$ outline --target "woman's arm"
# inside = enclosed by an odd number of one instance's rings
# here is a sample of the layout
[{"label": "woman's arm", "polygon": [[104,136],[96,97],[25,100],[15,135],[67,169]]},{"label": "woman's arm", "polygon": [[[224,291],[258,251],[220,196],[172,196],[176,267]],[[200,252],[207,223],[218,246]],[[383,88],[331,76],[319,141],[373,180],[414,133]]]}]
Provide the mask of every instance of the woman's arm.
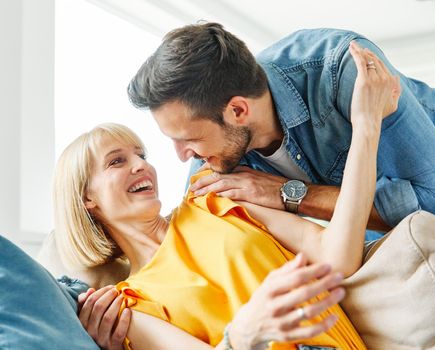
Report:
[{"label": "woman's arm", "polygon": [[[327,297],[315,303],[306,306],[302,309],[306,319],[312,319],[331,306],[341,301],[344,296],[344,290],[340,286],[342,275],[331,272],[330,266],[323,264],[317,264],[306,266],[307,260],[301,253],[296,258],[270,273],[259,287],[253,294],[249,302],[242,307],[235,316],[230,327],[229,336],[232,347],[236,350],[251,350],[255,345],[272,340],[281,341],[287,341],[310,338],[324,332],[333,326],[336,321],[336,316],[332,315],[319,323],[313,322],[312,326],[300,327],[301,315],[299,305],[326,291],[330,292]],[[129,319],[123,314],[130,309],[125,309],[117,325],[116,321],[121,299],[115,298],[116,292],[113,288],[107,287],[101,290],[82,296],[83,306],[79,316],[82,324],[98,345],[107,350],[122,350],[122,339],[120,335],[126,333],[128,328],[128,336],[133,350],[169,350],[176,349],[201,350],[218,349],[225,350],[222,343],[214,348],[171,324],[151,316],[133,310],[130,326],[128,326]]]},{"label": "woman's arm", "polygon": [[[290,214],[260,207],[247,203],[243,203],[248,211],[256,218],[265,224],[270,231],[284,246],[293,251],[301,251],[307,254],[310,261],[330,263],[335,270],[343,272],[347,276],[353,274],[361,264],[365,231],[369,215],[372,208],[376,182],[376,160],[382,120],[385,110],[392,112],[397,108],[397,104],[400,93],[400,85],[398,80],[390,74],[384,64],[368,50],[364,50],[355,44],[351,44],[350,51],[355,61],[358,70],[358,74],[355,84],[351,109],[353,133],[340,191],[333,216],[328,227],[324,228]],[[370,60],[375,63],[376,69],[368,69],[367,64]]]},{"label": "woman's arm", "polygon": [[[338,303],[344,296],[344,289],[339,286],[342,280],[341,274],[331,273],[330,265],[318,264],[307,266],[307,259],[300,253],[294,260],[271,272],[251,297],[248,303],[243,306],[234,317],[229,332],[229,339],[233,350],[252,350],[255,345],[266,343],[271,340],[280,341],[290,341],[311,338],[326,331],[334,325],[337,320],[336,315],[331,315],[321,322],[316,319],[311,326],[300,326],[301,316],[298,305],[326,291],[330,292],[326,298],[304,307],[303,312],[305,319],[313,319],[329,307]],[[133,311],[133,315],[127,336],[131,342],[131,349],[136,350],[170,350],[174,349],[187,350],[208,350],[213,349],[226,350],[222,342],[214,348],[180,329],[164,321],[139,312]]]},{"label": "woman's arm", "polygon": [[188,350],[210,350],[215,348],[192,336],[184,331],[174,326],[167,322],[155,317],[133,310],[131,323],[128,332],[127,336],[130,341],[131,348],[134,350],[147,350],[151,349],[156,350],[167,350],[171,349]]}]

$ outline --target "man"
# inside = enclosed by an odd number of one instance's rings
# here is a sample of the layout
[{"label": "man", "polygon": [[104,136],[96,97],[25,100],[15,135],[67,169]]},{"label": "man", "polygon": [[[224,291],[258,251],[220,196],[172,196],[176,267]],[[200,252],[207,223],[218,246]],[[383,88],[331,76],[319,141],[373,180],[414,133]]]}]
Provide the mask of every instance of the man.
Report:
[{"label": "man", "polygon": [[[192,173],[197,170],[204,161],[215,173],[198,181],[192,188],[200,194],[206,191],[213,191],[223,196],[328,220],[331,218],[339,192],[351,137],[350,108],[356,68],[349,52],[349,43],[353,41],[373,52],[384,61],[393,74],[399,74],[403,91],[396,111],[383,122],[378,158],[377,188],[374,205],[369,220],[369,229],[388,230],[411,212],[421,208],[435,214],[435,91],[423,83],[403,76],[391,66],[381,51],[372,42],[353,32],[330,29],[301,30],[279,41],[259,54],[256,61],[243,42],[215,22],[187,26],[170,32],[157,50],[144,64],[130,83],[128,91],[130,99],[135,106],[150,109],[162,132],[173,139],[179,157],[183,162],[193,157]],[[369,62],[368,69],[378,69]],[[251,168],[238,167],[241,163]],[[392,112],[386,110],[384,116]]]}]

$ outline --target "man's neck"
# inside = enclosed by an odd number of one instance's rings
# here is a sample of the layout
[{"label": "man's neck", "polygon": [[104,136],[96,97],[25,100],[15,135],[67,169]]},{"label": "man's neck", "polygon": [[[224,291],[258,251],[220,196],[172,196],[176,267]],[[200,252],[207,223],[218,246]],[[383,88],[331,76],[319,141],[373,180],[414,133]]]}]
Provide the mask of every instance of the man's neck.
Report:
[{"label": "man's neck", "polygon": [[273,154],[281,145],[284,136],[281,124],[275,109],[273,99],[269,90],[265,94],[253,101],[252,106],[253,119],[250,127],[252,135],[252,140],[247,150],[255,150],[266,156]]}]

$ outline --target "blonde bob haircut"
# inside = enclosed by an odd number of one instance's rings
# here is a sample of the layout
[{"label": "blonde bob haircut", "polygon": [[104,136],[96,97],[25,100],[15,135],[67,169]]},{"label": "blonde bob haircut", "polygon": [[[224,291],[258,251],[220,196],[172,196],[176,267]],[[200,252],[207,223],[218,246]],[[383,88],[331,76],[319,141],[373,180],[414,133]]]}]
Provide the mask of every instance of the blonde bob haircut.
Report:
[{"label": "blonde bob haircut", "polygon": [[123,255],[116,243],[112,240],[103,224],[90,214],[85,206],[85,198],[91,177],[93,162],[97,153],[100,149],[103,138],[108,137],[125,144],[141,148],[145,151],[144,145],[138,136],[126,126],[113,123],[105,123],[97,126],[90,131],[81,135],[76,139],[64,150],[57,163],[54,176],[54,186],[53,190],[55,229],[55,241],[60,255],[65,266],[72,269],[81,269],[98,266],[109,262]]}]

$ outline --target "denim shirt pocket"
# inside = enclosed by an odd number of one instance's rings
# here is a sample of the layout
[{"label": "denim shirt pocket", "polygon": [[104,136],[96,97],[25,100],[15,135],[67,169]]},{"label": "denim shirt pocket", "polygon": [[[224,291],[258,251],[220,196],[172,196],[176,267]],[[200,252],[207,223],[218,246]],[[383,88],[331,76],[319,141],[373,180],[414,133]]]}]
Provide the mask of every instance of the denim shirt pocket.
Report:
[{"label": "denim shirt pocket", "polygon": [[330,168],[327,172],[326,175],[329,180],[338,185],[341,184],[343,177],[344,169],[348,154],[349,148],[350,147],[346,147],[346,148],[340,151],[335,158],[335,159]]}]

